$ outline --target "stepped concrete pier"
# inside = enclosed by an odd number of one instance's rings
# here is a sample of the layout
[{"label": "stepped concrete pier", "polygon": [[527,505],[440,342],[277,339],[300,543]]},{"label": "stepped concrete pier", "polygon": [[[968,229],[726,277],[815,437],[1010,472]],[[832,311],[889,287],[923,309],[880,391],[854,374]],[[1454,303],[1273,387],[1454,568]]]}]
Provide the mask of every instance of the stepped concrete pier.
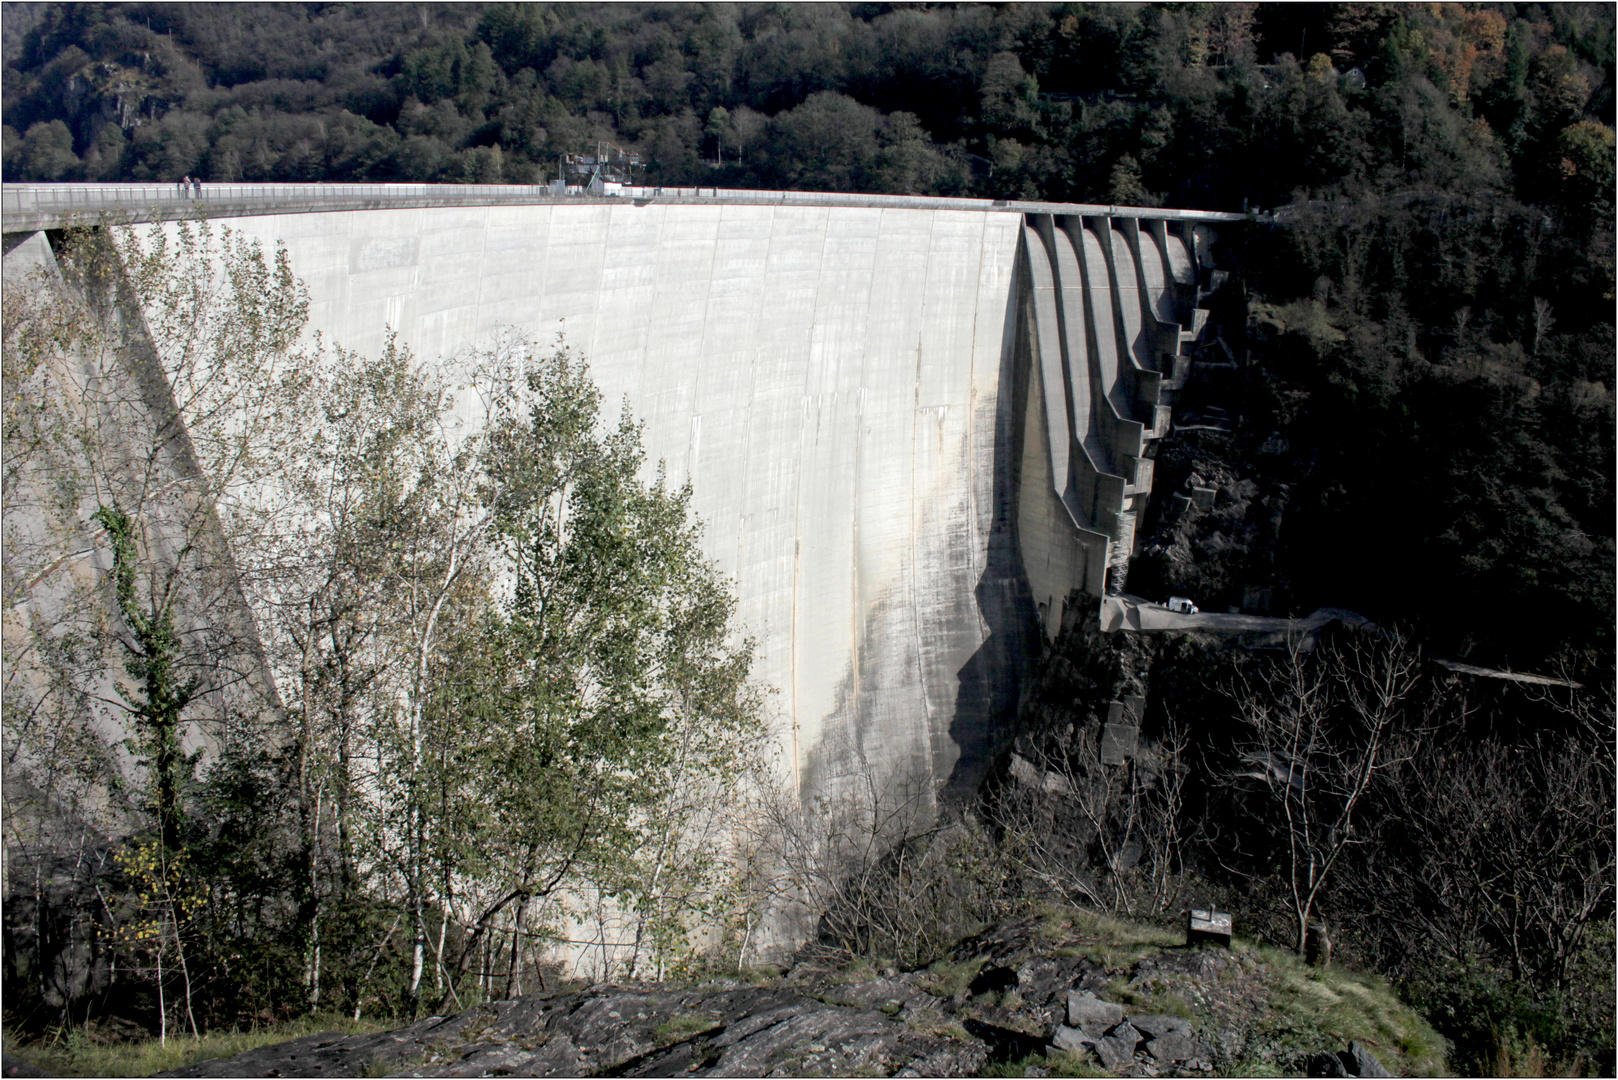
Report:
[{"label": "stepped concrete pier", "polygon": [[1018,671],[1076,596],[1095,604],[1121,577],[1152,482],[1152,442],[1167,431],[1172,402],[1207,314],[1199,302],[1213,279],[1211,228],[1241,215],[1117,207],[804,193],[638,188],[607,196],[559,195],[542,188],[415,185],[205,185],[199,197],[170,185],[7,185],[2,192],[7,251],[36,230],[205,216],[286,252],[310,291],[310,329],[348,348],[375,355],[391,330],[423,360],[460,353],[517,329],[546,344],[559,332],[585,357],[609,402],[623,398],[644,426],[649,456],[692,484],[709,556],[736,581],[740,616],[759,645],[756,675],[770,687],[798,782],[813,787],[861,766],[927,774],[960,788],[977,780],[992,730],[1016,708]]},{"label": "stepped concrete pier", "polygon": [[1139,520],[1151,491],[1154,465],[1150,444],[1168,431],[1174,393],[1183,387],[1189,365],[1186,346],[1196,340],[1208,317],[1200,304],[1214,275],[1210,236],[1204,226],[1157,218],[1095,213],[1053,211],[1023,213],[1022,236],[1026,273],[1016,342],[1029,354],[1013,368],[1029,373],[1018,506],[1021,560],[1047,635],[1055,639],[1072,592],[1096,598],[1121,589]]}]

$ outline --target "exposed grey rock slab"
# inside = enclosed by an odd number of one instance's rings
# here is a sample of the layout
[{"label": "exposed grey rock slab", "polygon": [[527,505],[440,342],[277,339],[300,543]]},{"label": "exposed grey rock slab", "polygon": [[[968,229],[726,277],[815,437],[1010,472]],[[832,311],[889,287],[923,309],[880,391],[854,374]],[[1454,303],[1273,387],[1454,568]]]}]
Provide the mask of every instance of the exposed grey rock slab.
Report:
[{"label": "exposed grey rock slab", "polygon": [[1160,1035],[1146,1043],[1146,1051],[1161,1064],[1177,1063],[1189,1060],[1196,1056],[1199,1048],[1195,1042],[1189,1035],[1177,1032]]},{"label": "exposed grey rock slab", "polygon": [[914,987],[898,979],[880,978],[834,987],[827,998],[839,1004],[857,1005],[864,1008],[881,1008],[885,1005],[901,1005],[916,994]]},{"label": "exposed grey rock slab", "polygon": [[[1351,1041],[1346,1052],[1347,1058],[1352,1061],[1353,1074],[1362,1077],[1388,1077],[1393,1076],[1370,1051],[1357,1041]],[[1349,1060],[1345,1060],[1345,1065],[1349,1064]]]},{"label": "exposed grey rock slab", "polygon": [[980,1070],[988,1058],[984,1044],[976,1039],[927,1034],[870,1008],[824,1002],[785,988],[663,990],[596,987],[577,993],[544,995],[483,1005],[449,1018],[431,1018],[394,1031],[369,1035],[316,1035],[177,1070],[172,1076],[356,1076],[386,1073],[438,1077],[626,1075],[752,1076],[890,1074],[908,1069],[911,1075],[966,1075]]},{"label": "exposed grey rock slab", "polygon": [[1094,1050],[1102,1065],[1109,1070],[1117,1070],[1133,1063],[1135,1051],[1139,1041],[1139,1034],[1129,1023],[1122,1023],[1117,1025],[1106,1035],[1094,1043]]},{"label": "exposed grey rock slab", "polygon": [[1095,1042],[1097,1037],[1091,1035],[1079,1028],[1069,1026],[1064,1024],[1058,1026],[1055,1033],[1052,1037],[1052,1045],[1058,1049],[1075,1053],[1090,1048]]},{"label": "exposed grey rock slab", "polygon": [[1330,1052],[1321,1052],[1308,1056],[1305,1063],[1305,1074],[1311,1078],[1322,1078],[1322,1080],[1331,1080],[1350,1076],[1338,1054]]},{"label": "exposed grey rock slab", "polygon": [[1124,1010],[1119,1004],[1099,1000],[1092,992],[1082,992],[1070,992],[1067,996],[1067,1022],[1070,1026],[1079,1027],[1094,1024],[1100,1024],[1111,1027],[1124,1019]]},{"label": "exposed grey rock slab", "polygon": [[941,1048],[916,1059],[909,1065],[892,1074],[897,1077],[973,1076],[979,1074],[987,1063],[987,1051],[981,1043],[961,1041]]},{"label": "exposed grey rock slab", "polygon": [[1150,1039],[1170,1034],[1180,1034],[1190,1038],[1192,1032],[1190,1021],[1179,1017],[1147,1014],[1137,1015],[1133,1014],[1129,1016],[1130,1024]]},{"label": "exposed grey rock slab", "polygon": [[1311,1055],[1305,1060],[1305,1070],[1310,1077],[1388,1077],[1393,1076],[1370,1051],[1357,1041],[1351,1041],[1347,1049],[1335,1053],[1322,1052]]}]

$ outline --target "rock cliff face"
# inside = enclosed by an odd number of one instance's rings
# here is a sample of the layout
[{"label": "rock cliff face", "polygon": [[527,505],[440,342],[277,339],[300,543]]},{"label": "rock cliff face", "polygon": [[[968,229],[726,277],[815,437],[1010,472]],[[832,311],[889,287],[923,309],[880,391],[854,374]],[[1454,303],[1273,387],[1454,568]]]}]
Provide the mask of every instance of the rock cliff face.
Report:
[{"label": "rock cliff face", "polygon": [[[1186,948],[1169,932],[1072,913],[1033,917],[997,926],[956,946],[950,957],[922,970],[839,968],[802,959],[789,973],[762,986],[722,980],[680,988],[654,984],[600,985],[496,1002],[371,1036],[317,1035],[178,1070],[174,1076],[966,1076],[997,1065],[1001,1074],[1046,1075],[1085,1065],[1123,1076],[1206,1075],[1263,1068],[1302,1071],[1327,1059],[1370,1071],[1380,1057],[1406,1072],[1442,1067],[1441,1057],[1420,1055],[1422,1024],[1371,982],[1342,972],[1331,976],[1246,949]],[[1330,996],[1352,1008],[1317,1007],[1315,1020],[1300,1018],[1295,1005],[1313,994]],[[1367,1030],[1383,1036],[1334,1055],[1346,1036]]]}]

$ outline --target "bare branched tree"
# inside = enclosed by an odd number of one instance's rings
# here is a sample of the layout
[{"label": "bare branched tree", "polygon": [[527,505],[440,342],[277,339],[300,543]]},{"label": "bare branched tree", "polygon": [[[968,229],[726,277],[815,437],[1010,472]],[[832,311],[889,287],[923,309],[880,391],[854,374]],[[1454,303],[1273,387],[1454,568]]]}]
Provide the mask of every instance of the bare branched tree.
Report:
[{"label": "bare branched tree", "polygon": [[1018,901],[1007,892],[1008,870],[985,829],[973,817],[938,810],[932,778],[923,771],[884,774],[857,750],[849,752],[856,769],[829,787],[802,800],[780,783],[765,781],[750,825],[756,902],[768,918],[800,924],[800,934],[841,952],[921,964],[933,959],[949,944],[1005,912]]},{"label": "bare branched tree", "polygon": [[1406,707],[1420,679],[1420,654],[1401,634],[1380,636],[1358,633],[1308,652],[1301,639],[1293,640],[1283,658],[1239,679],[1230,692],[1249,735],[1236,781],[1255,786],[1279,832],[1281,867],[1288,892],[1298,954],[1304,953],[1309,925],[1334,868],[1350,846],[1360,842],[1361,812],[1374,782],[1399,762],[1392,737],[1406,718]]},{"label": "bare branched tree", "polygon": [[1185,881],[1185,855],[1192,830],[1182,813],[1189,741],[1181,728],[1171,726],[1160,739],[1145,745],[1124,764],[1102,764],[1097,730],[1082,728],[1066,740],[1014,761],[1011,782],[995,796],[992,813],[1004,854],[1028,885],[1059,900],[1129,915],[1159,914],[1179,907]]},{"label": "bare branched tree", "polygon": [[1614,900],[1615,854],[1613,707],[1597,693],[1566,687],[1527,693],[1530,698],[1567,722],[1568,730],[1539,730],[1510,742],[1493,735],[1481,739],[1457,722],[1408,747],[1410,763],[1384,799],[1385,814],[1398,820],[1402,841],[1368,862],[1371,895],[1354,897],[1360,907],[1381,913],[1384,963],[1407,970],[1434,961],[1455,967],[1481,959],[1497,961],[1515,981],[1552,995],[1565,995],[1593,928],[1610,916]]}]

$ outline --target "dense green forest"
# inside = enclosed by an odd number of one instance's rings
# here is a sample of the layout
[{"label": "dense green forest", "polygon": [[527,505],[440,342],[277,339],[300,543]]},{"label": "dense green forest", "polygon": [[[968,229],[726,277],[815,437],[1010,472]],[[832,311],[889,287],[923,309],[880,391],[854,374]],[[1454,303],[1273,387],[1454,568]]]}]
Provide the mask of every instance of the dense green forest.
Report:
[{"label": "dense green forest", "polygon": [[557,156],[605,139],[642,152],[655,183],[1098,200],[1225,209],[1283,204],[1298,190],[1357,192],[1429,189],[1504,194],[1557,209],[1602,213],[1613,106],[1612,12],[1602,5],[832,5],[252,5],[241,10],[182,4],[8,4],[4,118],[7,179],[324,181],[535,182],[554,175]]},{"label": "dense green forest", "polygon": [[[1260,591],[1275,614],[1339,605],[1401,630],[1409,653],[1341,643],[1289,664],[1185,641],[1072,636],[1040,662],[1017,734],[1019,753],[1058,772],[1094,749],[1094,703],[1146,690],[1118,673],[1151,665],[1153,706],[1141,732],[1174,767],[1144,781],[1069,769],[1069,786],[1095,792],[1090,838],[1049,844],[1051,810],[999,793],[945,828],[907,819],[807,886],[842,946],[925,965],[963,929],[1063,893],[1050,880],[1103,882],[1083,902],[1152,915],[1213,895],[1281,942],[1312,917],[1288,897],[1289,790],[1240,789],[1257,723],[1320,686],[1321,776],[1339,779],[1370,714],[1387,725],[1378,781],[1361,789],[1352,839],[1336,788],[1312,788],[1342,862],[1319,894],[1347,961],[1385,971],[1455,1043],[1456,1067],[1612,1069],[1614,546],[1614,23],[1609,4],[646,4],[13,4],[4,5],[3,173],[7,181],[394,181],[538,183],[555,176],[558,156],[609,141],[641,156],[646,183],[1020,198],[1252,211],[1215,249],[1230,278],[1210,322],[1233,359],[1190,385],[1176,409],[1225,408],[1234,430],[1164,440],[1156,470],[1161,491],[1197,470],[1251,482],[1271,510],[1269,531],[1190,534],[1153,506],[1128,585],[1145,596],[1183,592],[1213,611]],[[570,932],[546,890],[589,889],[631,912],[639,970],[675,973],[743,959],[763,895],[761,881],[652,827],[743,789],[760,705],[745,689],[747,651],[721,648],[731,613],[723,582],[699,572],[684,493],[620,482],[641,459],[634,427],[601,424],[595,395],[564,350],[548,360],[548,408],[514,412],[482,458],[428,440],[445,398],[393,350],[261,414],[313,428],[276,436],[263,475],[308,476],[344,498],[316,509],[331,528],[231,567],[279,602],[264,655],[224,623],[180,644],[150,590],[115,579],[123,625],[52,641],[36,701],[7,687],[7,752],[55,763],[60,790],[101,790],[83,723],[96,633],[145,688],[122,705],[149,788],[120,792],[133,840],[33,835],[69,888],[8,903],[7,931],[58,951],[48,971],[7,950],[8,1022],[37,1032],[111,1014],[179,1025],[177,961],[192,1025],[224,1027],[320,1009],[402,1016],[521,992],[540,972],[533,945]],[[109,331],[89,309],[34,309],[7,290],[7,487],[35,454],[83,454],[85,440],[15,437],[69,429],[46,399],[8,393]],[[267,664],[298,735],[268,754],[248,737],[210,771],[177,749],[179,718],[224,707],[151,659]],[[606,557],[679,620],[646,627],[626,608],[602,641],[567,642],[547,620],[551,573],[581,612],[600,602]],[[502,501],[505,485],[551,491],[532,465],[562,448],[593,465],[575,515],[598,526],[572,548],[539,498]],[[305,320],[291,266],[245,272],[275,340],[253,348],[290,351]],[[1416,653],[1577,679],[1584,689],[1466,685],[1408,659]],[[122,252],[162,293],[228,248],[202,236],[188,252]],[[1123,807],[1145,851],[1128,881],[1102,843]],[[623,689],[608,707],[557,695],[553,682],[602,677]],[[90,282],[107,251],[83,236],[61,244],[63,264]],[[533,571],[527,591],[497,599],[478,581],[496,563]],[[432,579],[461,628],[438,632],[415,596]],[[591,739],[569,744],[542,720],[564,707],[589,718]],[[645,581],[622,536],[629,520],[663,561]],[[462,496],[486,513],[476,544],[455,533]],[[95,519],[115,550],[138,507]],[[1379,713],[1364,687],[1391,671],[1400,683]],[[80,947],[102,973],[69,986]],[[705,952],[686,931],[702,919],[720,928]],[[782,836],[812,827],[773,805]],[[274,532],[244,519],[245,552]],[[198,320],[180,312],[167,328],[187,340]],[[831,809],[878,821],[882,804]]]}]

